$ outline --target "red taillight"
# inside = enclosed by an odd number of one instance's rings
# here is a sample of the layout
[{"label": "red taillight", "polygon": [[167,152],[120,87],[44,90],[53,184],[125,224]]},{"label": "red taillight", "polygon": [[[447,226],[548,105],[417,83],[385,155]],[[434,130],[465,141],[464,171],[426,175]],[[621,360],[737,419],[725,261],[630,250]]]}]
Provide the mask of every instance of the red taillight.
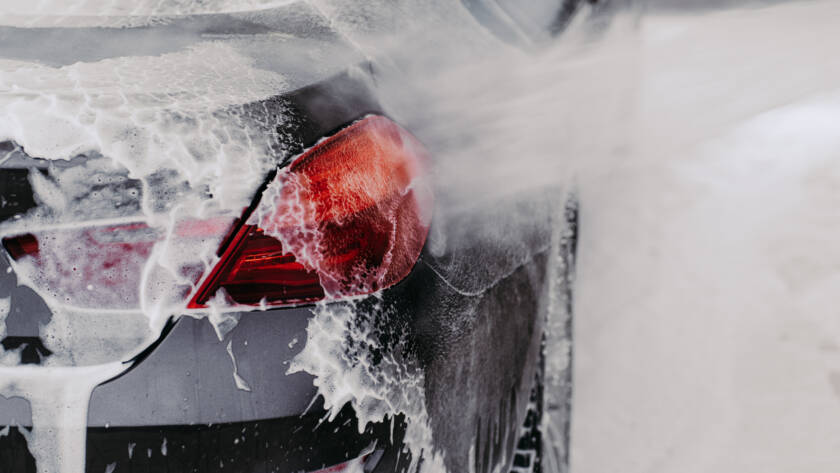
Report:
[{"label": "red taillight", "polygon": [[218,264],[204,280],[189,304],[193,309],[202,307],[222,288],[233,303],[249,305],[283,305],[320,300],[327,296],[334,298],[368,294],[397,283],[408,274],[419,256],[428,231],[431,209],[431,193],[424,180],[427,161],[424,149],[417,140],[390,120],[379,116],[372,116],[358,122],[316,145],[279,173],[246,223],[229,242]]},{"label": "red taillight", "polygon": [[[181,251],[196,250],[181,262],[159,261],[172,275],[171,283],[181,287],[173,296],[176,301],[189,300],[188,308],[203,308],[221,289],[233,305],[284,305],[368,294],[397,283],[409,273],[418,258],[428,232],[432,204],[431,193],[425,180],[427,158],[423,146],[413,137],[387,118],[371,115],[314,146],[276,176],[257,205],[236,229],[232,217],[179,221],[169,236],[141,222],[51,229],[3,238],[3,245],[32,284],[66,305],[88,308],[139,308],[143,272],[155,246],[166,238]],[[217,264],[205,277],[200,246],[214,248],[226,234],[226,243]],[[155,279],[158,286],[171,284]],[[198,289],[189,293],[197,282]]]}]

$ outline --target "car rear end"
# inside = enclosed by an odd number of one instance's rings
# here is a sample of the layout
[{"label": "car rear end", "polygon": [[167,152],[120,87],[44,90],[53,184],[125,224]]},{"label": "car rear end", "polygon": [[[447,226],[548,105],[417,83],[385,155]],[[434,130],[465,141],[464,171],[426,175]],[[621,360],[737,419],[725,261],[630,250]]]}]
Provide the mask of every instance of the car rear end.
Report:
[{"label": "car rear end", "polygon": [[[375,69],[318,11],[301,2],[263,11],[154,18],[137,25],[122,19],[53,19],[55,24],[0,27],[6,38],[51,38],[47,41],[16,41],[2,67],[29,73],[6,76],[0,167],[0,230],[5,254],[0,259],[0,315],[5,314],[1,370],[48,369],[121,363],[121,370],[93,388],[86,414],[86,471],[248,472],[401,471],[421,456],[405,445],[425,441],[427,464],[433,464],[434,451],[449,450],[444,462],[450,470],[490,471],[510,462],[537,368],[543,329],[545,271],[552,249],[547,224],[554,214],[551,205],[493,204],[447,212],[447,221],[433,220],[432,156],[409,131],[385,115],[374,93]],[[0,398],[0,471],[35,472],[33,409],[7,381]],[[127,74],[164,76],[147,83],[168,89],[164,94],[126,82],[107,92]],[[114,67],[114,75],[87,83],[83,75],[87,63]],[[215,77],[205,91],[190,71]],[[159,58],[137,64],[116,59],[136,56]],[[501,227],[512,237],[507,246],[496,240]],[[45,99],[45,121],[32,114]],[[435,432],[433,441],[418,434],[418,427]],[[18,87],[31,77],[41,77],[30,87]]]}]

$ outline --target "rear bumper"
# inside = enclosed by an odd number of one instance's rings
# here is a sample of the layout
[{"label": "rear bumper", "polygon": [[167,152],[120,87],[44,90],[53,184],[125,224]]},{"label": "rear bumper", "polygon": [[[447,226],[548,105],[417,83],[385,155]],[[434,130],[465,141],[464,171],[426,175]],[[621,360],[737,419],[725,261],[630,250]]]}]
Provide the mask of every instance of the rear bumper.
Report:
[{"label": "rear bumper", "polygon": [[[365,472],[380,473],[397,471],[408,459],[401,451],[402,424],[397,420],[392,428],[391,422],[369,425],[362,434],[358,434],[355,414],[346,407],[333,422],[323,422],[318,412],[298,417],[209,425],[101,428],[88,428],[86,473],[117,472],[192,473],[260,473],[313,472],[356,460],[363,464]],[[25,437],[17,428],[0,438],[0,470],[18,473],[36,473],[34,458],[27,451]]]},{"label": "rear bumper", "polygon": [[[93,473],[107,471],[108,465],[116,464],[116,471],[139,471],[175,473],[214,473],[313,472],[363,457],[367,460],[365,471],[392,472],[400,454],[399,438],[391,440],[391,422],[368,425],[362,434],[358,433],[356,417],[351,409],[346,408],[331,422],[324,422],[323,413],[318,411],[299,416],[266,420],[207,425],[154,427],[92,428],[88,431],[86,472]],[[400,436],[401,428],[396,424],[396,434]]]},{"label": "rear bumper", "polygon": [[[183,316],[150,354],[125,374],[94,389],[89,406],[86,472],[223,473],[314,472],[363,457],[366,472],[392,472],[409,459],[402,454],[403,423],[398,419],[369,425],[359,434],[357,418],[349,405],[329,422],[311,375],[304,373],[287,374],[288,364],[306,343],[306,327],[313,313],[308,307],[242,313],[236,326],[220,341],[210,321]],[[5,436],[0,431],[0,472],[36,473],[34,461],[28,451],[25,437],[28,431],[11,428]],[[30,425],[29,404],[19,398],[0,398],[0,425]],[[250,391],[240,389],[234,377],[234,367]]]}]

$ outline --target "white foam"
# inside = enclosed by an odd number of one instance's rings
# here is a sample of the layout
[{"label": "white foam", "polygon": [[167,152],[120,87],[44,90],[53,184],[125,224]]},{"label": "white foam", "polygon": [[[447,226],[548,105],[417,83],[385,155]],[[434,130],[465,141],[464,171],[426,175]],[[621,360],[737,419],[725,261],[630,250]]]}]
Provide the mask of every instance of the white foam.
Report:
[{"label": "white foam", "polygon": [[40,0],[32,2],[21,0],[9,0],[0,5],[0,15],[3,19],[2,23],[17,26],[100,26],[104,24],[111,26],[130,26],[134,27],[161,22],[160,16],[194,15],[203,14],[226,13],[264,9],[285,5],[295,0],[214,0],[198,2],[194,0],[142,0],[130,2],[124,2],[117,0],[82,0],[70,3],[54,0]]},{"label": "white foam", "polygon": [[0,394],[7,397],[18,396],[26,398],[31,406],[33,428],[27,439],[30,450],[35,458],[39,473],[77,473],[85,469],[85,445],[87,422],[87,410],[91,392],[100,383],[122,372],[125,368],[121,362],[103,365],[65,368],[29,366],[0,367]]},{"label": "white foam", "polygon": [[233,367],[233,377],[237,388],[244,391],[249,392],[251,391],[249,384],[240,376],[237,365],[236,361],[235,356],[232,349],[232,340],[229,340],[226,346],[226,350],[231,360]]},{"label": "white foam", "polygon": [[11,297],[6,297],[4,298],[0,298],[0,339],[4,338],[6,333],[6,319],[9,313],[11,306]]},{"label": "white foam", "polygon": [[447,471],[443,465],[443,453],[435,449],[425,401],[424,375],[416,360],[399,356],[404,352],[399,346],[391,347],[378,362],[374,362],[369,344],[377,342],[373,320],[361,320],[355,303],[330,304],[321,301],[314,310],[314,316],[308,324],[306,345],[290,364],[288,373],[306,372],[315,376],[314,383],[332,420],[348,402],[356,413],[360,434],[370,422],[393,421],[394,416],[404,414],[406,423],[405,443],[412,455],[412,468],[416,468],[422,456],[423,471],[434,472]]}]

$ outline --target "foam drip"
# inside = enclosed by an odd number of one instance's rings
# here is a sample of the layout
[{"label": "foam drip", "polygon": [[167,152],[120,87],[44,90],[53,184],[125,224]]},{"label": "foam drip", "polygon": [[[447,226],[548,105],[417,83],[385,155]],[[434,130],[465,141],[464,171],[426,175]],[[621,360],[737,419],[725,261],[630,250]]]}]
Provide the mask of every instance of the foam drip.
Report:
[{"label": "foam drip", "polygon": [[67,368],[27,367],[0,367],[0,394],[7,397],[18,396],[26,398],[31,405],[33,430],[27,436],[28,445],[35,459],[39,473],[78,473],[85,470],[85,444],[87,424],[87,410],[91,392],[98,385],[122,372],[126,368],[121,362],[103,365]]}]

